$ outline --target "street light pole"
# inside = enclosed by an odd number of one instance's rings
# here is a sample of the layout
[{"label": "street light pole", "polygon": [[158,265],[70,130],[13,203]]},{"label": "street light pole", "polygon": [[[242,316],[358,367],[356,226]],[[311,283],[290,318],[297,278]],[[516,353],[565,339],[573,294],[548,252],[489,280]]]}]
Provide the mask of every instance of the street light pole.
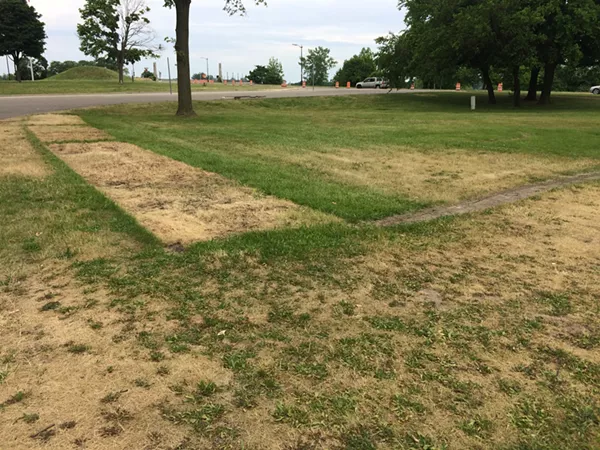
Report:
[{"label": "street light pole", "polygon": [[301,51],[301,87],[303,84],[303,80],[304,82],[303,75],[303,45],[296,44],[292,44],[293,46],[300,47]]},{"label": "street light pole", "polygon": [[200,57],[200,59],[205,59],[206,61],[207,68],[206,71],[206,78],[208,82],[209,80],[209,59],[206,57]]}]

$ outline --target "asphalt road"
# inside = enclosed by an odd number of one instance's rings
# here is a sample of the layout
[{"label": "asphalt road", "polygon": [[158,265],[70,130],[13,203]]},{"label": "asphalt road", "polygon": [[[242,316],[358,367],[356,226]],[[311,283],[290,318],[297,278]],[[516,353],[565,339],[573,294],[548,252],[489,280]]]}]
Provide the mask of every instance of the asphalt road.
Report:
[{"label": "asphalt road", "polygon": [[[165,93],[144,93],[142,94],[103,94],[47,95],[0,96],[0,120],[15,117],[33,114],[96,106],[129,103],[142,103],[172,101],[177,101],[176,93],[171,94]],[[370,95],[383,95],[388,94],[388,90],[365,89],[361,90],[353,89],[317,88],[313,92],[312,88],[301,89],[297,88],[280,89],[282,90],[248,91],[231,91],[193,92],[193,99],[207,101],[212,100],[231,99],[235,96],[263,96],[267,98],[308,97],[317,96]],[[413,91],[404,90],[400,91],[393,91],[389,94],[424,92],[417,90]]]}]

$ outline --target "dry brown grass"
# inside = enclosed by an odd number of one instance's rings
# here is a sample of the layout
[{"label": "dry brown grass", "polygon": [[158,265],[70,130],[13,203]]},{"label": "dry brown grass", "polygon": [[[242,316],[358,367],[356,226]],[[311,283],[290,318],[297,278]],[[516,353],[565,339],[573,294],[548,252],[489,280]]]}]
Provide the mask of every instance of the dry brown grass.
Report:
[{"label": "dry brown grass", "polygon": [[[235,443],[257,449],[337,448],[352,429],[366,427],[376,442],[382,435],[376,425],[388,424],[400,440],[408,431],[449,443],[449,449],[500,447],[516,444],[520,431],[510,422],[517,402],[525,397],[541,401],[557,427],[563,414],[561,399],[589,400],[597,396],[597,386],[579,380],[557,360],[546,361],[538,373],[530,376],[514,368],[537,361],[540,347],[560,348],[586,361],[600,364],[600,346],[575,346],[575,337],[598,335],[600,244],[600,184],[552,191],[525,201],[457,219],[448,228],[422,233],[402,229],[382,231],[379,239],[365,240],[366,253],[334,263],[323,272],[317,263],[307,272],[304,262],[278,260],[266,263],[250,256],[233,258],[226,252],[202,254],[202,265],[161,255],[160,271],[149,256],[128,260],[141,246],[109,231],[89,232],[74,230],[48,244],[41,239],[50,231],[33,225],[35,210],[21,215],[28,236],[40,234],[41,247],[35,261],[0,254],[0,371],[8,373],[0,383],[0,404],[18,391],[29,393],[25,399],[0,409],[0,445],[11,449],[114,448],[174,449],[189,436],[188,448],[217,448]],[[205,222],[228,231],[223,208],[245,217],[244,228],[256,224],[247,207],[266,200],[222,178],[123,143],[54,145],[53,150],[83,176],[149,224],[165,208],[170,211],[160,226],[179,220],[197,221],[196,229],[206,233]],[[190,426],[173,424],[160,416],[163,406],[184,409],[195,406],[184,396],[174,394],[175,385],[183,386],[188,394],[200,380],[215,382],[221,390],[207,401],[226,406],[215,427],[195,434]],[[77,251],[77,260],[108,258],[136,277],[111,279],[116,283],[80,285],[69,261],[55,256],[66,247]],[[254,407],[242,407],[235,401],[236,389],[257,389],[247,378],[263,368],[281,386],[274,396],[259,393]],[[381,356],[383,346],[361,348],[361,341],[347,350],[370,363],[366,368],[341,359],[336,352],[342,339],[365,336],[389,339],[392,354]],[[314,346],[306,358],[310,366],[312,356],[327,366],[328,374],[319,380],[295,371],[289,352],[308,342]],[[197,305],[186,299],[179,312],[188,319],[166,320],[178,306],[166,298],[164,283],[173,284],[173,297],[186,288],[202,296]],[[554,314],[536,299],[540,291],[568,295],[573,309],[565,314]],[[494,424],[486,438],[472,437],[459,429],[459,423],[479,414]],[[164,338],[192,331],[200,331],[202,344],[190,344],[189,353],[175,353]],[[307,413],[307,422],[299,425],[272,417],[279,404],[294,405]],[[208,316],[225,322],[245,318],[251,325],[247,331],[231,327],[220,339],[219,328],[199,328]],[[225,369],[223,355],[248,349],[255,352],[246,369]],[[373,329],[368,318],[396,317],[420,331]],[[118,292],[120,285],[126,293],[130,282],[159,286],[157,298],[144,294],[131,298]],[[423,404],[427,412],[398,411],[391,400],[400,393]],[[150,361],[150,348],[139,340],[141,331],[154,335],[166,359],[158,363]],[[345,394],[357,400],[341,417],[328,400]],[[265,207],[272,223],[291,211],[274,200]],[[518,381],[522,391],[512,397],[498,389],[498,379]],[[290,306],[295,317],[278,322],[268,315],[278,306]],[[449,383],[477,383],[475,391],[458,394]],[[521,341],[527,321],[537,321],[542,325]],[[47,441],[29,436],[55,423]],[[408,364],[412,352],[428,353],[419,366]],[[373,370],[384,365],[393,377],[375,378]],[[478,338],[482,329],[492,333],[487,347]],[[298,220],[325,220],[300,210]],[[69,352],[70,343],[88,346],[80,353]],[[39,414],[39,420],[27,424],[22,414]],[[239,435],[221,438],[225,428],[233,428]],[[310,315],[305,325],[297,325],[301,312]],[[381,441],[377,448],[399,448],[396,444]],[[353,313],[343,313],[340,303],[353,305]],[[51,302],[59,302],[56,309],[41,310]],[[549,381],[554,373],[561,375],[555,386]],[[145,210],[157,210],[156,216],[143,216]],[[40,223],[53,223],[48,217],[37,217]],[[157,374],[158,367],[165,365],[168,373]],[[103,400],[115,392],[114,401]],[[60,209],[45,214],[63,214]],[[73,421],[74,427],[59,427]]]},{"label": "dry brown grass", "polygon": [[458,150],[430,151],[417,151],[407,148],[375,148],[368,150],[346,149],[335,148],[322,152],[312,152],[300,155],[286,154],[284,158],[324,171],[339,179],[355,184],[375,187],[389,194],[401,194],[420,201],[439,201],[455,203],[461,200],[477,197],[527,183],[533,179],[548,178],[570,171],[580,171],[599,166],[597,160],[587,159],[576,159],[493,152],[478,152]]},{"label": "dry brown grass", "polygon": [[58,126],[49,124],[45,125],[33,125],[28,127],[43,143],[58,142],[79,142],[105,140],[111,140],[112,138],[108,133],[89,126],[63,125]]},{"label": "dry brown grass", "polygon": [[[523,321],[537,318],[544,323],[543,331],[533,335],[529,348],[515,348],[514,338],[496,337],[491,351],[479,350],[475,353],[491,367],[494,375],[478,374],[468,369],[468,359],[459,363],[460,380],[479,383],[483,405],[476,410],[495,423],[495,432],[488,443],[498,445],[514,442],[515,436],[510,427],[510,417],[515,399],[497,393],[497,378],[519,380],[524,392],[542,401],[553,402],[539,388],[539,383],[515,372],[517,364],[530,364],[535,357],[532,349],[548,346],[565,350],[585,360],[600,364],[600,351],[598,347],[583,349],[572,344],[571,339],[577,335],[590,335],[599,331],[595,324],[600,306],[600,280],[597,269],[600,264],[600,226],[597,220],[597,212],[600,207],[600,185],[568,188],[543,195],[541,199],[526,201],[498,208],[490,214],[476,215],[459,223],[461,239],[448,243],[441,242],[415,252],[400,245],[376,249],[355,266],[354,277],[366,277],[367,293],[350,297],[350,302],[361,305],[360,311],[369,316],[397,316],[408,322],[430,308],[440,315],[471,306],[486,310],[486,319],[480,323],[474,321],[472,325],[482,325],[492,330],[506,329],[512,326],[518,331]],[[472,448],[478,442],[455,431],[456,425],[439,405],[442,388],[423,385],[424,392],[419,398],[433,413],[420,418],[418,428],[423,434],[434,433],[452,443],[451,448]],[[534,300],[539,292],[570,293],[574,310],[563,317],[556,317]],[[440,343],[429,350],[441,357],[456,358],[460,351],[451,344],[451,338],[446,345],[441,324],[438,329]],[[390,283],[397,306],[383,304],[376,293],[379,282]],[[565,383],[572,389],[579,391],[582,400],[594,395],[593,388],[580,384],[570,378]],[[406,279],[429,280],[418,290],[394,280]],[[411,383],[411,378],[398,376],[395,384]],[[549,369],[556,371],[561,366],[555,365]],[[389,395],[398,389],[390,386]]]},{"label": "dry brown grass", "polygon": [[85,123],[80,117],[75,115],[57,114],[43,114],[39,115],[30,116],[27,120],[28,125],[42,125],[53,126],[76,125],[85,125]]},{"label": "dry brown grass", "polygon": [[[283,391],[276,399],[260,398],[255,408],[236,408],[231,397],[232,373],[223,368],[219,353],[211,360],[195,350],[190,353],[167,354],[167,360],[154,364],[136,338],[142,330],[161,336],[177,332],[177,323],[164,321],[169,304],[149,298],[132,314],[108,305],[114,297],[100,288],[85,293],[64,261],[23,268],[30,277],[0,292],[0,342],[9,342],[0,356],[14,355],[6,365],[10,374],[0,388],[0,403],[19,390],[31,393],[23,402],[8,406],[0,417],[0,437],[7,448],[69,448],[76,441],[91,449],[130,448],[172,449],[191,435],[192,448],[215,448],[217,440],[194,435],[186,425],[178,426],[161,418],[160,406],[184,402],[169,388],[177,383],[191,388],[200,380],[213,381],[224,391],[215,400],[226,405],[226,414],[218,424],[235,428],[246,448],[288,449],[301,444],[332,448],[338,445],[335,426],[296,427],[274,421],[272,414],[278,402],[305,407],[308,398],[318,401],[349,391],[356,393],[358,409],[350,415],[344,429],[372,424],[372,417],[400,429],[446,440],[452,449],[476,448],[482,441],[457,430],[457,420],[478,413],[494,422],[494,430],[485,445],[493,446],[514,443],[515,436],[509,419],[516,399],[498,392],[498,378],[518,380],[525,394],[546,400],[538,382],[514,371],[515,365],[530,363],[537,344],[563,348],[582,358],[600,363],[600,352],[597,348],[586,350],[571,346],[566,338],[589,327],[589,319],[594,317],[600,292],[596,267],[600,262],[600,228],[595,217],[600,204],[600,187],[596,185],[545,193],[540,199],[504,206],[488,214],[461,219],[455,231],[461,239],[445,240],[443,236],[427,238],[427,246],[415,245],[413,236],[399,237],[393,245],[376,242],[368,254],[351,260],[348,272],[337,274],[342,279],[359,279],[357,288],[345,289],[324,285],[317,279],[307,279],[309,291],[273,291],[278,303],[297,305],[296,313],[310,312],[316,330],[327,330],[327,338],[313,338],[310,329],[286,327],[287,343],[272,343],[261,350],[251,364],[275,373]],[[331,350],[338,339],[374,332],[365,321],[365,317],[396,315],[406,321],[424,318],[424,312],[451,313],[472,304],[488,312],[480,324],[495,330],[541,316],[546,327],[533,337],[531,348],[510,349],[515,343],[507,336],[498,336],[491,351],[469,342],[478,357],[492,368],[492,374],[480,374],[445,332],[441,323],[436,331],[437,343],[425,351],[453,361],[452,371],[460,381],[477,382],[479,406],[460,406],[449,388],[420,378],[406,368],[404,356],[423,339],[400,333],[392,337],[395,355],[393,380],[378,380],[349,366],[331,364],[328,378],[317,382],[280,368],[284,348],[312,339]],[[545,314],[531,300],[532,290],[579,292],[573,313],[561,318]],[[423,415],[408,411],[399,419],[390,402],[395,394],[408,392],[428,409]],[[242,311],[256,326],[265,325],[269,308],[261,302],[251,302]],[[227,293],[227,298],[251,298],[263,278]],[[345,317],[332,313],[341,300],[355,304],[356,314]],[[77,308],[74,312],[40,311],[41,306],[51,301]],[[54,423],[57,432],[45,442],[28,436]],[[91,346],[87,352],[73,355],[64,345],[70,342]],[[38,413],[41,419],[31,425],[19,420],[23,413]],[[581,397],[594,395],[563,373],[562,377],[582,392]],[[99,249],[83,250],[81,257],[103,257]],[[123,391],[114,402],[101,402],[107,394]],[[169,374],[160,376],[155,371],[160,364],[169,367]],[[508,302],[520,301],[519,311],[505,309]],[[150,388],[136,386],[135,379],[148,380]],[[200,290],[208,297],[213,291],[210,282]],[[73,420],[75,427],[61,430],[58,425]],[[102,322],[102,328],[93,331],[89,322]],[[254,276],[268,269],[256,263]],[[394,288],[382,298],[379,287]],[[234,349],[244,348],[245,342],[231,342]],[[422,279],[418,287],[404,281]]]},{"label": "dry brown grass", "polygon": [[[137,343],[136,336],[141,331],[155,331],[165,327],[164,321],[138,322],[144,317],[132,317],[109,308],[109,298],[103,290],[85,294],[80,286],[71,279],[69,270],[65,266],[51,265],[20,284],[18,292],[0,292],[0,338],[4,343],[1,356],[7,359],[8,377],[0,387],[0,403],[18,391],[29,394],[23,401],[7,407],[0,416],[0,437],[4,449],[60,449],[77,447],[76,441],[85,443],[81,447],[89,449],[128,448],[173,449],[184,440],[187,430],[163,420],[158,406],[173,396],[170,386],[177,383],[212,380],[221,385],[228,383],[231,375],[217,363],[197,355],[183,355],[161,362],[170,369],[167,375],[157,375],[158,364],[150,360]],[[41,311],[42,306],[52,301],[59,301],[61,307],[73,307],[75,312],[63,313],[58,310]],[[46,441],[29,437],[52,424],[56,433]],[[69,343],[88,345],[90,349],[80,354],[69,352]],[[23,413],[40,415],[35,423],[27,423],[22,419]],[[106,394],[122,392],[114,402],[102,401]],[[138,379],[147,380],[150,386],[146,388],[135,384]],[[61,429],[59,425],[73,421],[74,428]],[[90,323],[101,323],[103,328],[92,329]],[[155,303],[152,307],[157,312],[162,307]]]},{"label": "dry brown grass", "polygon": [[35,151],[27,140],[23,129],[21,123],[17,121],[11,122],[0,121],[0,176],[11,175],[17,175],[31,177],[43,177],[49,173],[49,169],[43,161],[40,155]]},{"label": "dry brown grass", "polygon": [[167,243],[201,241],[247,231],[271,229],[286,226],[295,226],[332,220],[330,217],[273,197],[262,196],[252,189],[242,187],[214,173],[209,173],[125,143],[104,142],[89,144],[62,144],[50,146],[52,150],[76,171],[138,219],[140,223]]}]

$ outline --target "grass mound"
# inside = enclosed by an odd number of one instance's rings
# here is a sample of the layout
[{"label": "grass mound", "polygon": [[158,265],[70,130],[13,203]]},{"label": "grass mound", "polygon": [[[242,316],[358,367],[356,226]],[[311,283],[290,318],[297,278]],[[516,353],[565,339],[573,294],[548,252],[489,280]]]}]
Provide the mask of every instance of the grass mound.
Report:
[{"label": "grass mound", "polygon": [[81,66],[69,69],[50,78],[53,80],[118,80],[118,73],[114,71],[102,67],[86,66]]}]

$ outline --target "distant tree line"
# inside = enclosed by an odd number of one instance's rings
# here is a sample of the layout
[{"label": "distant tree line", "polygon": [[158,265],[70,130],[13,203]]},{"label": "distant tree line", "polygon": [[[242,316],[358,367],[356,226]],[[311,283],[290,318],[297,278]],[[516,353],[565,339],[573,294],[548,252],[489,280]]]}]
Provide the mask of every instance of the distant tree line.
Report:
[{"label": "distant tree line", "polygon": [[[73,61],[69,60],[65,61],[53,61],[50,63],[42,56],[38,58],[33,58],[33,69],[35,80],[44,79],[53,76],[75,67],[84,66],[90,66],[103,67],[115,71],[117,70],[116,62],[102,59]],[[31,80],[31,72],[28,57],[20,60],[17,74],[19,75],[21,80]],[[15,74],[3,75],[0,79],[16,79]],[[124,68],[125,75],[129,74],[128,68]]]},{"label": "distant tree line", "polygon": [[600,55],[600,0],[491,0],[479,1],[465,0],[443,1],[419,0],[399,0],[399,7],[405,11],[406,31],[379,38],[378,63],[394,87],[405,87],[415,80],[424,86],[449,88],[462,79],[473,83],[473,75],[477,74],[482,85],[488,92],[489,103],[495,103],[494,86],[500,81],[513,92],[514,106],[520,106],[522,85],[528,90],[525,100],[538,100],[537,93],[541,90],[539,104],[547,104],[554,89],[577,90],[600,81],[596,79]]}]

